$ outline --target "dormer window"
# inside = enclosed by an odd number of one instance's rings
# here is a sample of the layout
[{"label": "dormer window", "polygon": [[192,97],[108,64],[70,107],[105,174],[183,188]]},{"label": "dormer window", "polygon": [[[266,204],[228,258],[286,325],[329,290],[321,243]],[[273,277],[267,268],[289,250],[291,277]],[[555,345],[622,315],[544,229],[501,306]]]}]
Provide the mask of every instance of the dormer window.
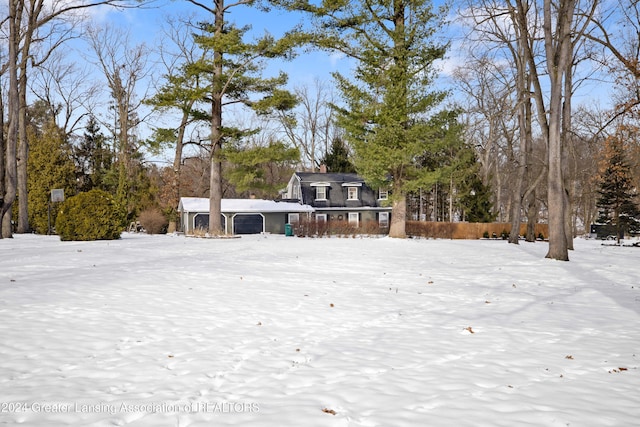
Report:
[{"label": "dormer window", "polygon": [[363,187],[361,182],[346,182],[348,183],[343,183],[342,186],[347,188],[347,200],[359,200],[359,187]]},{"label": "dormer window", "polygon": [[348,187],[348,195],[347,200],[358,200],[358,188],[356,187]]},{"label": "dormer window", "polygon": [[318,200],[326,200],[327,198],[327,196],[326,191],[327,187],[316,187],[316,195],[315,199]]},{"label": "dormer window", "polygon": [[328,187],[329,188],[330,187],[330,183],[326,182],[314,182],[310,184],[310,186],[315,188],[315,200],[318,201],[323,201],[327,200]]},{"label": "dormer window", "polygon": [[380,188],[379,190],[379,194],[378,199],[381,200],[388,200],[388,195],[389,193],[387,189]]}]

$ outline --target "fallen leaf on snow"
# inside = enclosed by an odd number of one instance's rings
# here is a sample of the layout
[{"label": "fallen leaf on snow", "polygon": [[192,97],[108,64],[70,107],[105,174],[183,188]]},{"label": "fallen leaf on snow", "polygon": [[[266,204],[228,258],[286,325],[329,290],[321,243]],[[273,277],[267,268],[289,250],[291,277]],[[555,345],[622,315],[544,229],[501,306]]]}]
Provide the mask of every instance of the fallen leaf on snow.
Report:
[{"label": "fallen leaf on snow", "polygon": [[336,415],[336,412],[334,410],[326,408],[323,408],[322,411],[329,414]]},{"label": "fallen leaf on snow", "polygon": [[466,330],[472,334],[476,333],[475,332],[475,330],[474,332],[471,326],[468,327],[464,329]]}]

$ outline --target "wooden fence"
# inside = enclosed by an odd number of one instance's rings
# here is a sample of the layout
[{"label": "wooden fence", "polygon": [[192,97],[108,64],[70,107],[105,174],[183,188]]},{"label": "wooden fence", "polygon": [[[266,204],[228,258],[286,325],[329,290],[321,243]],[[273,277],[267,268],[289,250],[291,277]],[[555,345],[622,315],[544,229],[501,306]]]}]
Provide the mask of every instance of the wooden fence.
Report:
[{"label": "wooden fence", "polygon": [[[489,237],[490,238],[506,238],[510,232],[511,228],[510,223],[493,223],[435,222],[413,221],[407,221],[406,226],[406,233],[411,236],[417,236],[429,238],[456,239],[477,239]],[[548,236],[548,224],[536,224],[535,229],[536,238],[541,238],[546,239]],[[519,232],[521,236],[525,236],[527,224],[521,224]]]}]

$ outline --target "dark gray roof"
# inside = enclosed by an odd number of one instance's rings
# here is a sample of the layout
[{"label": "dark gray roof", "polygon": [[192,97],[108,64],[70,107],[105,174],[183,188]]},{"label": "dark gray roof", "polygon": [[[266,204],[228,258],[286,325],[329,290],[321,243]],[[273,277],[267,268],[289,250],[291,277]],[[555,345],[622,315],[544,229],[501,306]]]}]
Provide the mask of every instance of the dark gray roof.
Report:
[{"label": "dark gray roof", "polygon": [[333,182],[337,183],[354,182],[360,182],[364,183],[364,180],[358,175],[354,173],[331,173],[309,172],[296,172],[296,175],[301,178],[301,182]]},{"label": "dark gray roof", "polygon": [[[351,173],[329,173],[297,172],[296,173],[300,180],[302,196],[302,203],[312,206],[316,209],[332,209],[341,208],[350,209],[378,207],[377,192],[370,188],[359,175]],[[347,195],[347,188],[342,185],[346,183],[357,183],[359,188],[358,193],[358,200],[348,200]],[[312,186],[313,183],[327,183],[326,200],[316,200],[316,187]]]}]

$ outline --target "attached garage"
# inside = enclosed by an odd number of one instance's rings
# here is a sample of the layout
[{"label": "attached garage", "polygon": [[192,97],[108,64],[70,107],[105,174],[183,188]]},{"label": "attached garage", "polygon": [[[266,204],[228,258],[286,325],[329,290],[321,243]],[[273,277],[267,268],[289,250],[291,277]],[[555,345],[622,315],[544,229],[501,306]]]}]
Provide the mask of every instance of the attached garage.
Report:
[{"label": "attached garage", "polygon": [[[309,217],[315,210],[310,206],[294,202],[280,202],[271,200],[249,199],[223,199],[221,204],[222,216],[222,224],[225,234],[257,234],[261,233],[284,234],[286,224],[290,214],[297,214],[300,218]],[[178,207],[180,215],[180,224],[178,229],[188,235],[198,234],[198,230],[207,232],[209,223],[209,199],[204,198],[182,197]]]},{"label": "attached garage", "polygon": [[[193,222],[193,230],[208,230],[209,226],[209,213],[198,213],[194,215]],[[221,222],[223,229],[226,229],[226,217],[223,215],[221,215]]]},{"label": "attached garage", "polygon": [[239,235],[242,234],[257,234],[265,232],[264,216],[261,214],[235,214],[233,217],[233,234]]}]

